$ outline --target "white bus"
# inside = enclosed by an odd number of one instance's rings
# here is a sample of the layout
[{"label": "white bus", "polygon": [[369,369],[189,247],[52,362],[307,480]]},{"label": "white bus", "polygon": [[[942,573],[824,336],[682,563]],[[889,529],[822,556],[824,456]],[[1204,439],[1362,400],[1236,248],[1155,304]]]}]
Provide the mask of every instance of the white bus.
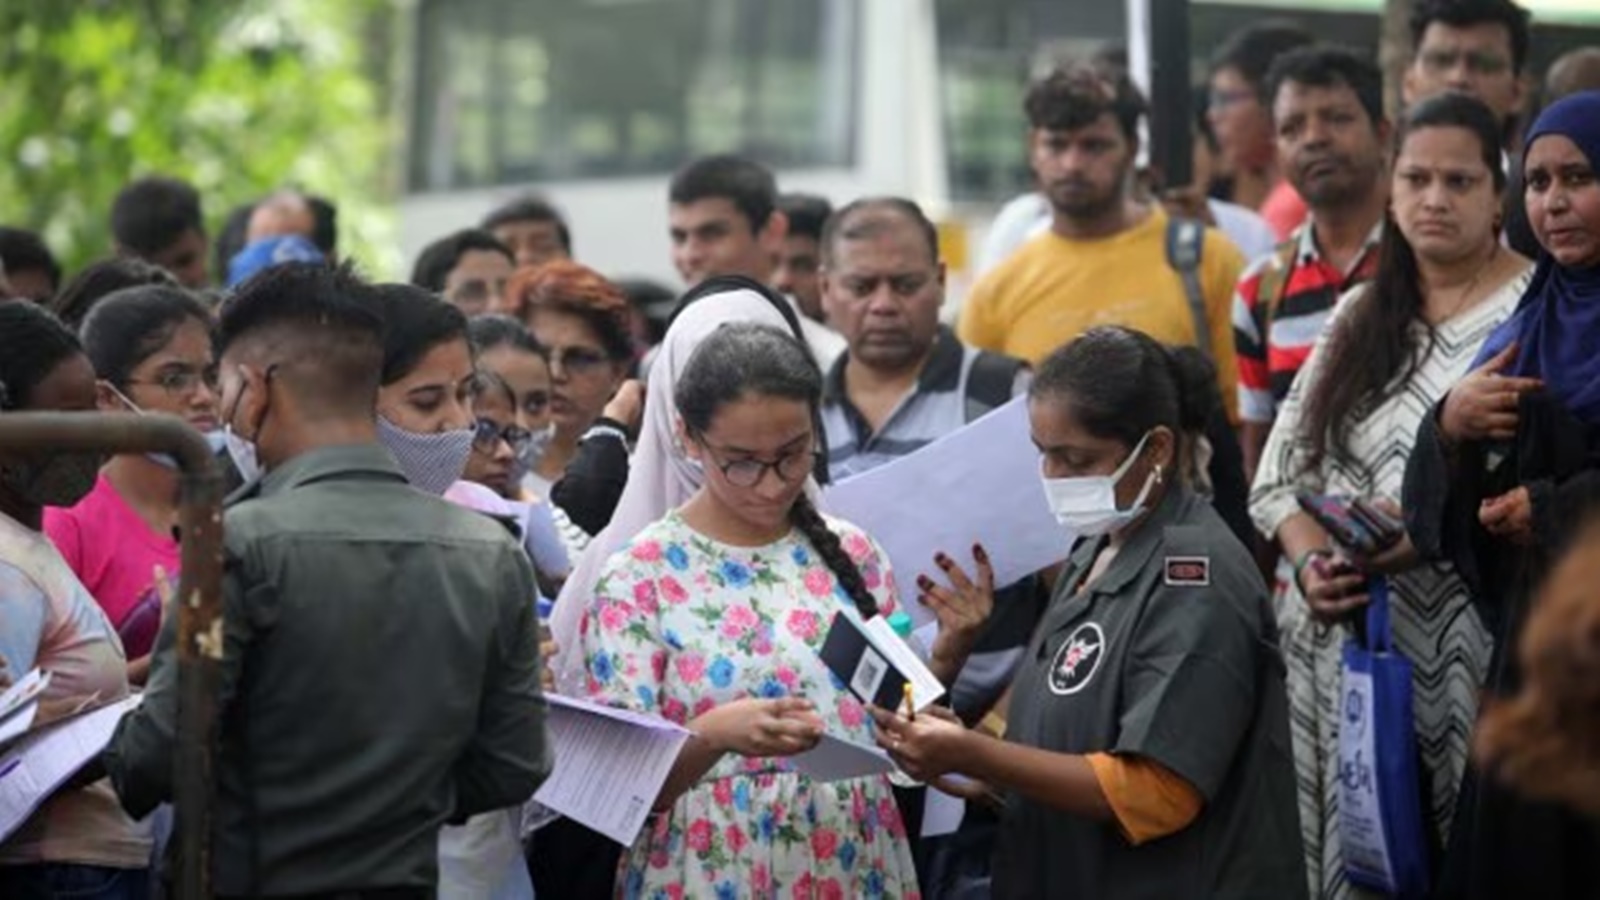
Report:
[{"label": "white bus", "polygon": [[[1028,187],[1021,100],[1029,75],[1053,58],[1088,54],[1125,31],[1124,0],[407,0],[410,51],[401,236],[408,262],[429,240],[475,223],[496,203],[531,190],[549,197],[569,217],[577,258],[611,276],[646,276],[676,287],[667,241],[666,186],[672,170],[695,155],[726,151],[743,153],[774,167],[782,190],[820,193],[838,204],[866,194],[898,194],[917,199],[942,223],[958,292],[969,261],[963,245],[976,242],[997,206]],[[1381,0],[1284,0],[1278,3],[1195,0],[1190,22],[1196,80],[1203,74],[1206,54],[1231,31],[1271,14],[1295,18],[1325,37],[1357,46],[1375,45]],[[1548,59],[1579,43],[1600,43],[1600,0],[1534,0],[1536,72]]]}]

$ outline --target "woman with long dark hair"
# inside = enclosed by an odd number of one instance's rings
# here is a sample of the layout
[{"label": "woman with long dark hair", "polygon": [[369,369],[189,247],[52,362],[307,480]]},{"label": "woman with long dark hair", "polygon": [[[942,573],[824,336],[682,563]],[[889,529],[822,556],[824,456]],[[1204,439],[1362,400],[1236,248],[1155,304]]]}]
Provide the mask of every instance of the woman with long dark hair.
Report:
[{"label": "woman with long dark hair", "polygon": [[[1600,253],[1600,91],[1571,95],[1545,109],[1529,130],[1522,159],[1528,220],[1543,249],[1533,277],[1513,316],[1483,346],[1472,369],[1422,421],[1404,483],[1408,531],[1424,557],[1451,562],[1467,583],[1494,643],[1487,692],[1490,697],[1515,691],[1523,679],[1515,652],[1536,591],[1600,498]],[[1594,824],[1570,810],[1518,797],[1490,777],[1469,773],[1462,789],[1437,898],[1541,897],[1557,900],[1593,897],[1600,882],[1600,834]]]},{"label": "woman with long dark hair", "polygon": [[1415,716],[1431,835],[1441,847],[1447,837],[1489,650],[1487,634],[1471,608],[1466,587],[1448,567],[1425,566],[1406,539],[1379,555],[1362,558],[1336,545],[1325,530],[1296,504],[1298,493],[1350,495],[1391,507],[1398,500],[1418,421],[1463,373],[1487,335],[1509,316],[1527,281],[1528,261],[1499,244],[1498,219],[1504,182],[1495,117],[1479,100],[1448,93],[1412,107],[1401,126],[1392,176],[1392,197],[1375,280],[1342,298],[1330,325],[1290,394],[1271,434],[1252,493],[1252,514],[1263,535],[1279,541],[1296,574],[1279,599],[1294,731],[1301,824],[1314,897],[1365,896],[1345,880],[1338,811],[1341,648],[1365,610],[1368,578],[1388,578],[1394,641],[1416,670]]},{"label": "woman with long dark hair", "polygon": [[885,555],[860,529],[818,514],[811,477],[822,438],[815,426],[823,379],[804,346],[776,327],[742,323],[719,327],[699,342],[674,386],[677,432],[688,465],[704,474],[687,500],[641,531],[602,567],[580,631],[590,697],[678,721],[692,731],[655,805],[662,813],[632,847],[621,870],[618,896],[654,896],[654,891],[680,889],[684,896],[918,896],[906,833],[885,775],[821,783],[795,771],[787,758],[816,746],[824,731],[859,742],[871,740],[867,712],[830,674],[818,655],[831,618],[845,604],[866,618],[894,610],[895,592]]}]

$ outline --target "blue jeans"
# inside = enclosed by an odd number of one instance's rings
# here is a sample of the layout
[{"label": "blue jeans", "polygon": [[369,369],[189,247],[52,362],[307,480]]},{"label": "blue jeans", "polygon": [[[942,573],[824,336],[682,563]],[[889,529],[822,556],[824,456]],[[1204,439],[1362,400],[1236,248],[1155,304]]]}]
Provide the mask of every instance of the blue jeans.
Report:
[{"label": "blue jeans", "polygon": [[40,864],[0,867],[0,896],[10,900],[149,900],[149,872],[144,869],[120,869],[65,863]]}]

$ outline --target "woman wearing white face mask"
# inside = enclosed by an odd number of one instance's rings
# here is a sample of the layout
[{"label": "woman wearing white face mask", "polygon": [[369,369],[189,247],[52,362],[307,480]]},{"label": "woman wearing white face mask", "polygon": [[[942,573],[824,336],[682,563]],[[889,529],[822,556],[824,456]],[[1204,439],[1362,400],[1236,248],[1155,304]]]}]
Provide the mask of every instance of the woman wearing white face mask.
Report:
[{"label": "woman wearing white face mask", "polygon": [[1139,332],[1106,326],[1093,329],[1044,360],[1029,394],[1032,439],[1040,447],[1046,495],[1058,517],[1081,535],[1013,683],[1002,739],[967,729],[946,714],[904,716],[877,709],[880,742],[910,774],[931,781],[959,772],[1005,795],[993,882],[994,897],[1305,897],[1281,657],[1267,593],[1251,557],[1209,505],[1188,488],[1191,446],[1217,400],[1208,367],[1198,353],[1170,351]]},{"label": "woman wearing white face mask", "polygon": [[[379,436],[413,486],[470,507],[498,517],[506,514],[505,503],[485,487],[461,481],[473,451],[476,433],[473,400],[478,381],[467,321],[462,311],[417,287],[390,284],[373,286],[372,296],[385,325],[384,364],[377,404]],[[519,809],[477,815],[461,826],[441,829],[439,896],[445,900],[487,897],[508,900],[532,897],[532,889],[518,836]]]}]

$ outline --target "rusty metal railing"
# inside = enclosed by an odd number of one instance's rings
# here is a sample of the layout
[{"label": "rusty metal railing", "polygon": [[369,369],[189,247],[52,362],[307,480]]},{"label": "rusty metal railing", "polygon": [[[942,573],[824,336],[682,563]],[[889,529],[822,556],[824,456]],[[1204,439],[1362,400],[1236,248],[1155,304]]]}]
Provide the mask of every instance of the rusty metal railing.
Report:
[{"label": "rusty metal railing", "polygon": [[178,460],[181,549],[181,574],[177,593],[179,705],[174,773],[175,836],[179,851],[175,885],[177,900],[208,900],[211,896],[210,836],[214,790],[213,753],[215,738],[218,667],[222,651],[222,474],[211,449],[199,433],[175,416],[157,415],[45,412],[8,412],[0,416],[0,450],[19,451],[131,453],[166,452]]}]

